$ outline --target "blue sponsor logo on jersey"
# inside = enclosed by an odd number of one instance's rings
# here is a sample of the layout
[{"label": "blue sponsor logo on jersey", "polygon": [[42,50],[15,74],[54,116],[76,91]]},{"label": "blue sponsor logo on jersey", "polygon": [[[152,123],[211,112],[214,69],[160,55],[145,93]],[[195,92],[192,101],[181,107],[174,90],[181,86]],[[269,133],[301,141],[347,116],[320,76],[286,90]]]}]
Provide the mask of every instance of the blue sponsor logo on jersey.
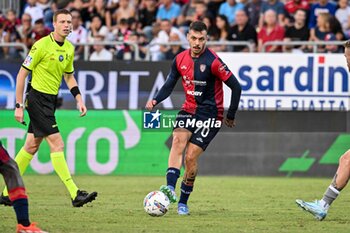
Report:
[{"label": "blue sponsor logo on jersey", "polygon": [[59,61],[62,62],[64,59],[63,55],[60,55],[59,57]]},{"label": "blue sponsor logo on jersey", "polygon": [[159,129],[161,125],[161,114],[158,109],[156,112],[144,112],[143,119],[143,128],[148,129]]}]

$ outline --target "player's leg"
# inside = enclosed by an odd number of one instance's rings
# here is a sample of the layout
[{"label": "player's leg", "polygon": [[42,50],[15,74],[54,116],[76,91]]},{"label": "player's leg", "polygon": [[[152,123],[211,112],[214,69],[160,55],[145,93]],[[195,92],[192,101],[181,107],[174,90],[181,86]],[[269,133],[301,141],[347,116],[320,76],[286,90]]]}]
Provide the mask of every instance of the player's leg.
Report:
[{"label": "player's leg", "polygon": [[29,226],[30,224],[29,220],[28,207],[28,202],[27,197],[22,179],[19,172],[18,167],[15,161],[10,158],[6,150],[2,146],[0,142],[0,173],[3,175],[5,183],[9,190],[9,197],[12,202],[17,218],[18,224],[21,224],[25,226]]},{"label": "player's leg", "polygon": [[43,139],[43,137],[34,137],[33,133],[28,132],[27,135],[26,139],[25,144],[18,153],[15,158],[16,163],[17,162],[21,175],[24,174],[34,155],[39,149],[41,143]]},{"label": "player's leg", "polygon": [[296,200],[298,205],[312,214],[319,220],[323,220],[326,216],[329,208],[333,201],[337,198],[341,191],[347,184],[350,177],[350,150],[343,154],[339,160],[339,163],[337,171],[330,185],[325,192],[323,198],[314,202],[306,202],[302,200]]},{"label": "player's leg", "polygon": [[[41,229],[36,227],[35,224],[31,224],[29,218],[28,204],[28,200],[22,178],[21,178],[18,167],[15,161],[11,159],[7,152],[2,146],[0,141],[0,173],[3,175],[6,185],[9,189],[9,198],[11,199],[16,215],[18,225],[17,226],[17,232],[28,232],[45,233]],[[29,231],[24,231],[27,229]]]},{"label": "player's leg", "polygon": [[180,175],[180,169],[182,165],[182,156],[190,137],[192,133],[186,129],[182,128],[176,128],[173,132],[173,136],[172,145],[169,156],[167,173],[166,174],[167,185],[161,186],[160,190],[166,194],[169,198],[172,203],[175,203],[177,199],[176,197],[175,190],[177,181]]},{"label": "player's leg", "polygon": [[96,199],[97,194],[96,192],[88,193],[86,191],[80,190],[78,188],[74,182],[72,178],[65,159],[64,152],[64,143],[62,138],[59,132],[58,132],[45,137],[49,145],[51,153],[50,155],[52,164],[55,171],[58,175],[66,187],[69,192],[72,199],[72,203],[74,207],[80,207],[87,203],[92,201]]},{"label": "player's leg", "polygon": [[181,186],[181,194],[180,199],[178,205],[178,213],[181,215],[187,215],[189,214],[189,210],[187,204],[190,195],[193,190],[193,188],[198,169],[198,159],[203,152],[203,149],[197,145],[193,144],[194,143],[189,143],[187,149],[185,157],[185,171],[183,179]]},{"label": "player's leg", "polygon": [[[185,159],[185,172],[182,184],[181,185],[181,194],[180,199],[178,205],[178,214],[183,215],[189,215],[189,210],[187,204],[190,195],[193,189],[194,182],[197,174],[198,168],[198,159],[200,156],[206,149],[210,143],[215,137],[221,128],[221,124],[218,124],[218,126],[212,127],[199,127],[194,130],[189,140],[186,152]],[[202,119],[198,118],[197,121],[201,119],[204,123],[207,118]]]},{"label": "player's leg", "polygon": [[[339,165],[336,173],[330,186],[334,188],[339,192],[346,186],[350,177],[350,150],[347,151],[347,152],[342,155],[339,161]],[[336,197],[334,198],[327,198],[331,200],[324,200],[330,205],[336,198]]]},{"label": "player's leg", "polygon": [[[33,156],[38,150],[43,139],[44,138],[40,137],[35,138],[33,134],[28,132],[24,146],[21,149],[17,154],[15,158],[15,160],[19,168],[19,171],[21,175],[23,175],[31,161],[33,157]],[[8,197],[8,190],[5,186],[5,188],[2,193],[0,200],[0,204],[9,205],[10,201]]]}]

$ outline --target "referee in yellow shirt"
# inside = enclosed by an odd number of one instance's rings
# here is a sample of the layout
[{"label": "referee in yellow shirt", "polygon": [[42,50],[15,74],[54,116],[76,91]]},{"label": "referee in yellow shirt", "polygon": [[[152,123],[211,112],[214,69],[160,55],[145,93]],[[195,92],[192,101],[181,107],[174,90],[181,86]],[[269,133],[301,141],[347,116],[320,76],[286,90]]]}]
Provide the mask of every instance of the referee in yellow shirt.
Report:
[{"label": "referee in yellow shirt", "polygon": [[[56,122],[55,115],[57,96],[63,75],[66,83],[72,94],[76,100],[81,117],[86,115],[87,109],[83,101],[76,81],[73,74],[74,72],[73,62],[74,56],[74,46],[66,39],[72,28],[72,17],[69,11],[63,9],[55,12],[53,18],[54,31],[49,35],[36,42],[27,56],[21,67],[17,76],[15,117],[18,122],[23,123],[24,110],[23,101],[23,92],[26,78],[31,71],[32,73],[31,90],[29,91],[25,106],[29,115],[30,120],[25,144],[15,158],[22,175],[28,166],[34,155],[38,150],[43,139],[46,139],[49,145],[51,154],[50,155],[54,169],[70,193],[74,207],[80,207],[89,202],[96,200],[97,192],[88,193],[78,188],[71,177],[64,155],[64,144]],[[0,204],[11,205],[6,188],[0,197]]]}]

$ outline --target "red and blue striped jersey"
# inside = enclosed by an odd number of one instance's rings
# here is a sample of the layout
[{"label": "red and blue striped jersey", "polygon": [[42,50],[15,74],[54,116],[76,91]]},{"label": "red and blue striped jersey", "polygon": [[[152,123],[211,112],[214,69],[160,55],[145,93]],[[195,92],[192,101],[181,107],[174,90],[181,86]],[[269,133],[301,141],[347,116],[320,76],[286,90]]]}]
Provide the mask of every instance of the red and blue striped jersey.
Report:
[{"label": "red and blue striped jersey", "polygon": [[215,52],[207,48],[206,48],[200,56],[196,58],[191,57],[190,48],[178,54],[173,61],[172,66],[165,83],[154,99],[159,103],[169,96],[175,86],[178,79],[181,78],[183,87],[186,97],[184,104],[183,104],[181,109],[189,113],[211,118],[213,117],[221,120],[223,117],[224,108],[223,103],[223,82],[226,82],[231,76],[239,86],[239,91],[237,92],[238,98],[231,99],[232,112],[233,118],[237,108],[240,96],[240,85],[225,63],[221,60]]}]

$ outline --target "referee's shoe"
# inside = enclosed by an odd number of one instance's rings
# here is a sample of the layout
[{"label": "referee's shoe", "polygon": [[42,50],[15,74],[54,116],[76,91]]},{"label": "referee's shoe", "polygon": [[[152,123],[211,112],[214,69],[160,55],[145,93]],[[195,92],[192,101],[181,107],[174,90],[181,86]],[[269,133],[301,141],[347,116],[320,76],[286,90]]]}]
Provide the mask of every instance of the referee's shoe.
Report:
[{"label": "referee's shoe", "polygon": [[89,193],[83,190],[78,190],[77,193],[77,195],[73,201],[72,199],[72,203],[73,207],[81,207],[85,204],[91,202],[96,199],[97,195],[97,192],[95,192]]}]

